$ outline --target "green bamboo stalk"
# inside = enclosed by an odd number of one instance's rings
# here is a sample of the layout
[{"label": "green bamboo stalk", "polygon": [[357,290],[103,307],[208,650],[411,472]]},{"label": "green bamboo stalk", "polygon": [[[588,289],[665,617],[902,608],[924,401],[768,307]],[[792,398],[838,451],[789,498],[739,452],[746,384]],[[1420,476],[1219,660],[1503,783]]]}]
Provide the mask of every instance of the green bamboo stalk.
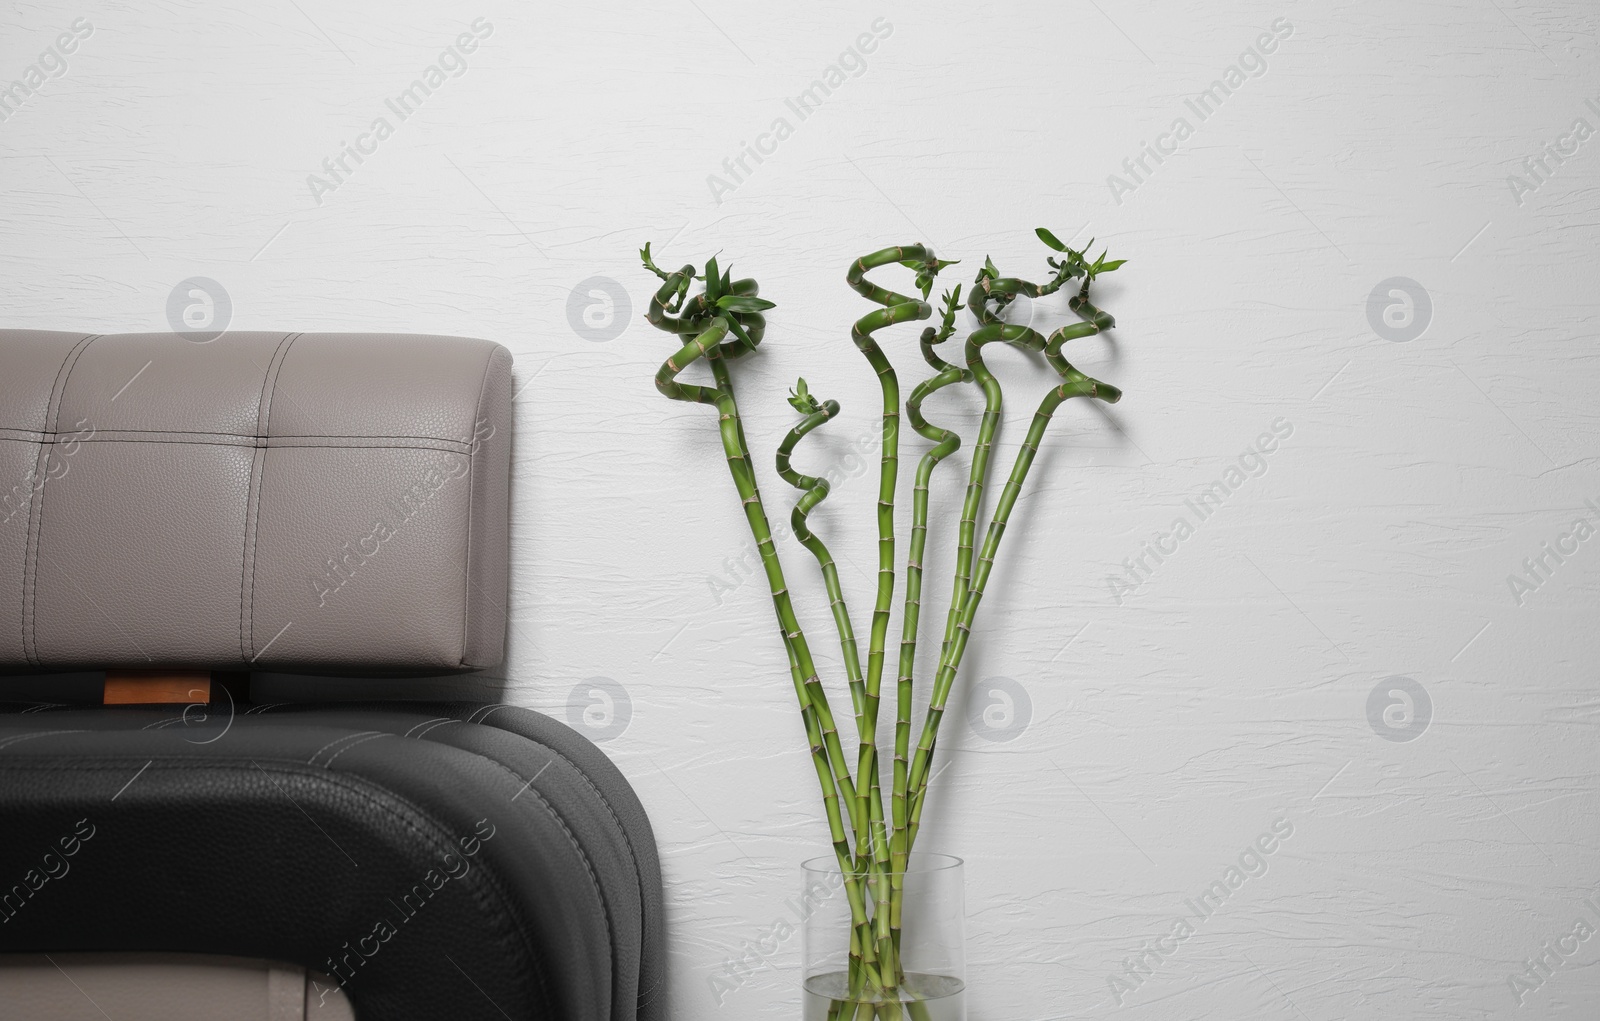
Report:
[{"label": "green bamboo stalk", "polygon": [[[859,733],[863,725],[865,709],[864,683],[853,628],[838,576],[837,566],[826,545],[808,526],[808,513],[828,497],[830,486],[826,479],[801,474],[792,468],[792,454],[800,439],[839,414],[840,406],[835,400],[820,402],[809,393],[805,379],[800,379],[789,402],[806,417],[788,432],[778,448],[775,467],[783,480],[804,493],[791,512],[791,526],[797,538],[813,555],[818,562],[838,632]],[[868,917],[857,928],[852,941],[851,970],[853,992],[864,984],[865,951],[871,937]],[[868,869],[872,840],[870,819],[862,829],[861,820],[856,820],[856,857],[852,867],[859,877]]]},{"label": "green bamboo stalk", "polygon": [[[1001,276],[991,260],[986,259],[968,296],[968,309],[983,325],[968,339],[981,338],[978,345],[999,340],[1036,351],[1045,350],[1050,342],[1027,326],[1005,324],[998,314],[1021,294],[1033,299],[1053,293],[1074,278],[1084,279],[1079,293],[1068,302],[1070,307],[1102,329],[1109,329],[1115,322],[1088,303],[1089,286],[1098,274],[1119,269],[1125,259],[1108,263],[1103,255],[1091,264],[1084,255],[1093,243],[1093,238],[1082,252],[1068,247],[1042,227],[1035,232],[1050,249],[1064,254],[1062,259],[1046,259],[1054,274],[1043,287],[1018,278]],[[978,519],[988,476],[993,439],[1000,421],[1001,397],[997,382],[985,388],[985,410],[975,446],[959,533],[956,568],[940,661],[948,659],[957,636],[961,610],[968,598]],[[911,796],[921,797],[921,786],[926,782],[924,773]],[[910,837],[914,843],[915,824]],[[1077,326],[1062,329],[1077,330]]]},{"label": "green bamboo stalk", "polygon": [[[761,557],[788,655],[812,757],[822,790],[831,841],[843,875],[855,929],[866,923],[866,900],[851,867],[850,846],[840,810],[841,792],[849,805],[855,801],[829,710],[801,628],[795,617],[750,460],[733,391],[720,348],[729,330],[729,319],[715,317],[708,328],[667,359],[655,377],[658,390],[671,399],[713,404],[719,411],[719,427],[727,462]],[[676,376],[700,357],[710,362],[718,387],[677,383]],[[662,292],[678,286],[671,279],[663,284]],[[865,947],[852,947],[864,960]]]},{"label": "green bamboo stalk", "polygon": [[[999,405],[990,410],[986,401],[986,409],[975,445],[958,531],[957,553],[945,631],[941,644],[941,660],[945,657],[954,641],[961,608],[965,602],[969,588],[976,538],[977,520],[981,510],[983,490],[987,480],[990,452],[999,420]],[[1020,294],[1033,298],[1040,293],[1039,287],[1027,281],[1000,277],[992,262],[986,259],[968,295],[968,308],[984,328],[999,328],[1005,325],[998,314]],[[1010,327],[1015,331],[1034,332],[1024,327]]]},{"label": "green bamboo stalk", "polygon": [[[978,366],[972,366],[974,354],[987,342],[1003,341],[1032,350],[1043,350],[1046,360],[1066,382],[1061,386],[1077,386],[1089,379],[1070,366],[1060,352],[1065,341],[1114,327],[1116,320],[1092,305],[1087,296],[1095,277],[1123,266],[1124,259],[1107,262],[1105,252],[1091,263],[1086,256],[1093,240],[1081,251],[1073,250],[1044,229],[1037,229],[1038,238],[1055,251],[1065,254],[1063,259],[1047,259],[1055,274],[1041,289],[1019,278],[1002,277],[987,258],[967,303],[984,324],[968,340],[968,361],[984,390],[984,420],[979,428],[978,450],[974,451],[973,481],[977,484],[968,486],[968,501],[963,512],[963,544],[969,548],[958,553],[970,556],[978,507],[976,499],[987,476],[987,462],[1000,408],[1000,387],[992,374],[978,374]],[[941,671],[934,681],[934,691],[918,748],[918,763],[914,767],[914,787],[909,842],[915,845],[934,747],[951,683],[962,660],[971,626],[970,615],[982,599],[981,590],[974,601],[970,580],[961,578],[958,570],[957,589],[962,592],[962,619],[956,617],[952,602],[952,618],[947,624]],[[1073,326],[1063,326],[1047,340],[1025,326],[1006,326],[996,314],[1020,294],[1047,294],[1075,278],[1083,277],[1083,284],[1067,305],[1087,321]],[[989,529],[997,543],[1005,528],[1002,517],[991,517]],[[1035,454],[1027,454],[1027,464],[1021,464],[1023,451],[1017,453],[1024,478]],[[1041,419],[1034,415],[1041,436],[1051,414]],[[1100,384],[1102,394],[1121,394],[1115,387]],[[1054,411],[1053,397],[1046,395],[1050,413]],[[1010,504],[1005,505],[1006,514],[1010,514]],[[1037,436],[1031,440],[1037,449]]]},{"label": "green bamboo stalk", "polygon": [[[673,310],[666,296],[676,294],[678,307],[687,307],[688,314],[676,324],[675,332],[703,321],[721,322],[737,339],[719,344],[706,357],[718,384],[716,392],[725,394],[733,412],[723,409],[724,424],[731,421],[740,453],[737,462],[754,488],[754,474],[724,357],[738,357],[755,349],[765,329],[761,309],[772,305],[757,298],[755,280],[732,282],[728,273],[719,272],[715,257],[707,262],[704,292],[685,302],[687,283],[673,278],[694,273],[691,265],[666,276],[646,317]],[[773,587],[773,598],[786,642],[793,642],[804,677],[809,702],[816,713],[837,787],[844,796],[854,832],[862,827],[854,810],[858,800],[829,705],[793,610],[769,531],[766,546],[757,546]],[[759,492],[754,492],[754,505],[750,501],[751,494],[740,492],[748,515],[758,511],[765,526],[765,515],[759,504]],[[651,269],[647,247],[641,254]]]},{"label": "green bamboo stalk", "polygon": [[[986,418],[976,444],[959,530],[956,565],[941,654],[947,653],[954,638],[959,612],[967,596],[976,539],[976,528],[989,467],[988,458],[998,418],[991,421]],[[1001,277],[990,259],[986,259],[968,295],[968,309],[983,326],[1003,324],[1000,313],[1020,295],[1033,299],[1049,295],[1079,272],[1070,257],[1061,261],[1047,260],[1057,273],[1043,287],[1019,278]]]},{"label": "green bamboo stalk", "polygon": [[[851,816],[852,829],[859,843],[862,824],[854,814],[857,798],[829,704],[815,667],[802,629],[795,614],[760,498],[726,364],[715,352],[709,359],[723,397],[718,403],[725,434],[731,425],[737,449],[737,468],[748,480],[748,487],[741,486],[739,490],[747,515],[753,522],[758,516],[763,533],[756,538],[769,579],[780,626],[793,647],[803,674],[807,700],[816,716],[837,787]],[[730,469],[735,468],[735,458],[730,454]]]},{"label": "green bamboo stalk", "polygon": [[[852,326],[851,339],[867,358],[879,380],[883,398],[879,494],[877,508],[879,559],[877,594],[872,620],[868,659],[866,731],[862,736],[861,750],[876,757],[875,731],[894,582],[894,535],[893,502],[898,476],[898,420],[901,408],[896,373],[871,333],[901,322],[929,318],[932,310],[923,302],[878,286],[865,278],[866,273],[881,266],[915,260],[937,262],[922,245],[886,248],[856,260],[847,272],[847,284],[865,297],[886,307],[861,318]],[[869,775],[865,763],[858,771],[858,778]],[[876,769],[875,761],[870,764],[873,773]]]},{"label": "green bamboo stalk", "polygon": [[[878,775],[876,729],[886,643],[895,581],[894,497],[898,479],[898,420],[900,416],[900,393],[895,370],[871,334],[898,323],[928,318],[933,312],[926,302],[893,292],[866,279],[866,274],[874,268],[897,263],[916,269],[925,294],[941,264],[930,250],[920,244],[883,249],[857,259],[847,272],[846,281],[855,292],[885,307],[865,315],[852,326],[851,338],[878,376],[883,399],[880,480],[877,510],[879,561],[877,593],[871,627],[866,684],[867,710],[861,738],[857,777],[870,794],[868,779]],[[874,855],[879,894],[875,923],[883,972],[890,982],[897,976],[891,921],[892,896],[880,851]],[[898,760],[895,769],[895,804],[903,807],[905,772]],[[903,825],[903,819],[895,819],[897,829]]]},{"label": "green bamboo stalk", "polygon": [[911,839],[914,843],[926,789],[926,778],[945,702],[967,646],[973,620],[982,598],[1007,521],[1038,450],[1038,446],[1056,408],[1068,398],[1083,396],[1114,403],[1121,398],[1116,387],[1079,375],[1078,379],[1067,380],[1049,392],[1036,412],[1027,435],[1019,451],[1010,476],[1000,496],[977,562],[967,600],[963,607],[955,641],[936,679],[933,699],[937,704],[931,705],[913,766],[913,775],[916,788]]},{"label": "green bamboo stalk", "polygon": [[867,358],[879,380],[883,396],[883,419],[878,510],[879,578],[868,664],[868,693],[879,692],[894,588],[894,534],[893,505],[898,476],[898,421],[901,410],[897,374],[871,334],[890,325],[928,318],[933,312],[926,302],[900,294],[867,280],[865,274],[875,268],[896,263],[919,268],[928,280],[943,264],[922,244],[884,249],[856,260],[847,272],[847,284],[863,296],[886,307],[865,315],[852,326],[851,339]]},{"label": "green bamboo stalk", "polygon": [[931,475],[938,463],[960,448],[960,437],[954,432],[930,424],[922,413],[922,404],[930,395],[952,384],[972,380],[971,373],[942,359],[934,348],[953,335],[961,289],[959,285],[951,292],[945,292],[941,327],[924,329],[919,344],[925,360],[937,373],[914,387],[906,402],[906,415],[915,432],[934,443],[919,461],[913,493],[912,529],[907,561],[905,603],[903,608],[895,741],[894,834],[891,845],[891,874],[890,927],[895,946],[899,947],[903,905],[903,881],[908,859],[909,789],[909,753],[915,665],[920,616],[924,553],[926,546]]},{"label": "green bamboo stalk", "polygon": [[[792,454],[800,439],[839,414],[839,404],[834,401],[819,402],[809,393],[805,379],[800,379],[789,403],[807,416],[786,435],[777,451],[776,466],[780,477],[804,493],[791,512],[791,526],[797,538],[817,559],[839,635],[846,673],[851,692],[858,734],[863,731],[865,712],[865,688],[856,639],[834,559],[821,539],[812,532],[807,522],[809,512],[824,500],[830,492],[830,484],[824,479],[803,475],[792,468]],[[863,875],[869,866],[881,819],[861,818],[858,809],[855,871]],[[857,806],[872,807],[871,792],[858,772]]]},{"label": "green bamboo stalk", "polygon": [[1001,394],[999,384],[982,359],[981,348],[988,343],[1003,342],[1042,352],[1064,382],[1047,394],[1041,403],[994,511],[954,632],[939,669],[912,770],[913,806],[909,840],[914,845],[939,725],[954,680],[965,651],[972,624],[1008,518],[1054,410],[1073,396],[1089,396],[1114,404],[1121,396],[1119,389],[1089,378],[1073,368],[1059,352],[1067,340],[1095,334],[1114,325],[1114,320],[1088,303],[1087,294],[1091,272],[1079,295],[1070,304],[1081,315],[1088,315],[1089,321],[1058,329],[1048,340],[1030,328],[993,322],[973,332],[965,346],[968,365],[985,395],[984,421],[980,431],[980,444],[990,443],[999,417]]},{"label": "green bamboo stalk", "polygon": [[781,479],[804,493],[791,512],[791,526],[798,541],[810,551],[818,562],[839,636],[846,674],[859,727],[865,708],[864,683],[852,624],[839,580],[836,563],[822,540],[813,533],[807,523],[808,513],[827,498],[831,488],[827,480],[802,474],[793,469],[791,459],[795,447],[802,438],[839,414],[840,404],[831,400],[820,402],[808,392],[807,384],[802,377],[790,401],[806,417],[786,434],[777,451],[776,468]]}]

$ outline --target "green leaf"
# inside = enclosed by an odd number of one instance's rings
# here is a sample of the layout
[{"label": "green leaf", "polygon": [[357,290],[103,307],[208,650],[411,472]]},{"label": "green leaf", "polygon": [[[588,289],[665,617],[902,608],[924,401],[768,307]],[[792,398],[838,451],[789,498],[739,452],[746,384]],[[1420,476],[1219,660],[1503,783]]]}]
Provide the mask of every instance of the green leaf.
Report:
[{"label": "green leaf", "polygon": [[735,313],[757,313],[776,307],[775,303],[756,297],[736,295],[724,295],[716,300],[715,305],[718,309],[729,311]]},{"label": "green leaf", "polygon": [[639,253],[642,261],[645,268],[653,273],[659,278],[665,280],[668,274],[655,265],[652,259],[650,250],[651,244],[647,241]]},{"label": "green leaf", "polygon": [[1103,263],[1098,269],[1098,273],[1103,273],[1110,272],[1124,265],[1129,260],[1122,259]]},{"label": "green leaf", "polygon": [[725,323],[727,328],[739,341],[739,354],[754,350],[757,344],[741,326],[737,319],[732,317],[724,319],[720,316],[716,319]]},{"label": "green leaf", "polygon": [[792,407],[803,414],[811,414],[821,410],[819,405],[815,398],[809,393],[807,384],[803,377],[798,379],[796,388],[792,390],[788,401]]},{"label": "green leaf", "polygon": [[1036,234],[1042,242],[1052,249],[1059,252],[1064,252],[1068,250],[1066,245],[1062,242],[1051,232],[1043,227],[1036,228]]},{"label": "green leaf", "polygon": [[710,303],[714,303],[722,296],[721,281],[716,258],[715,255],[709,259],[705,269],[705,298]]}]

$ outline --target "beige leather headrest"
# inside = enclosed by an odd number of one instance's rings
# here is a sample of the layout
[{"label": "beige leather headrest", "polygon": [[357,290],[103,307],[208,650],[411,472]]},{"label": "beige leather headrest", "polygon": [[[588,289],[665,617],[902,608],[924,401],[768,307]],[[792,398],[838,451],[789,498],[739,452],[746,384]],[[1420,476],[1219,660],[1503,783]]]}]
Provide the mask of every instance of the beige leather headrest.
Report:
[{"label": "beige leather headrest", "polygon": [[512,356],[497,343],[459,338],[371,334],[229,333],[202,344],[180,334],[109,335],[0,330],[0,668],[181,667],[325,672],[442,672],[492,666],[502,659],[506,624]]}]

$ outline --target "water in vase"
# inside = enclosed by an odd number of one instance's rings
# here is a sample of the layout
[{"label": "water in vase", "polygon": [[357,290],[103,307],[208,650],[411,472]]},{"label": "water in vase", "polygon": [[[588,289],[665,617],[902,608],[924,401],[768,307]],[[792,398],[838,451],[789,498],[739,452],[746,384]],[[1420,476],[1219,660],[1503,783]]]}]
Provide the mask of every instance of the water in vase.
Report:
[{"label": "water in vase", "polygon": [[[803,1021],[966,1021],[963,982],[952,977],[909,973],[901,987],[902,1003],[879,1003],[874,1014],[873,1005],[848,1003],[848,976],[842,971],[813,976],[805,981],[803,989]],[[841,1010],[835,1011],[834,1004],[841,1001],[847,1003]]]}]

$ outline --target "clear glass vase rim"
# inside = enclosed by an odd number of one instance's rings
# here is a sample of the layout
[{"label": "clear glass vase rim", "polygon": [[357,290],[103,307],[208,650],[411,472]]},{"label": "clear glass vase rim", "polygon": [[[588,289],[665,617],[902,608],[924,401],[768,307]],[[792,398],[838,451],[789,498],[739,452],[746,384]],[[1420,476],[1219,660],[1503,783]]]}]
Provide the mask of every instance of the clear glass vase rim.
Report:
[{"label": "clear glass vase rim", "polygon": [[[960,857],[936,852],[918,852],[914,851],[909,854],[906,868],[899,870],[889,870],[888,875],[909,875],[933,873],[961,868],[965,863]],[[801,869],[806,873],[835,874],[840,871],[837,858],[831,855],[824,855],[805,860],[801,864]]]}]

